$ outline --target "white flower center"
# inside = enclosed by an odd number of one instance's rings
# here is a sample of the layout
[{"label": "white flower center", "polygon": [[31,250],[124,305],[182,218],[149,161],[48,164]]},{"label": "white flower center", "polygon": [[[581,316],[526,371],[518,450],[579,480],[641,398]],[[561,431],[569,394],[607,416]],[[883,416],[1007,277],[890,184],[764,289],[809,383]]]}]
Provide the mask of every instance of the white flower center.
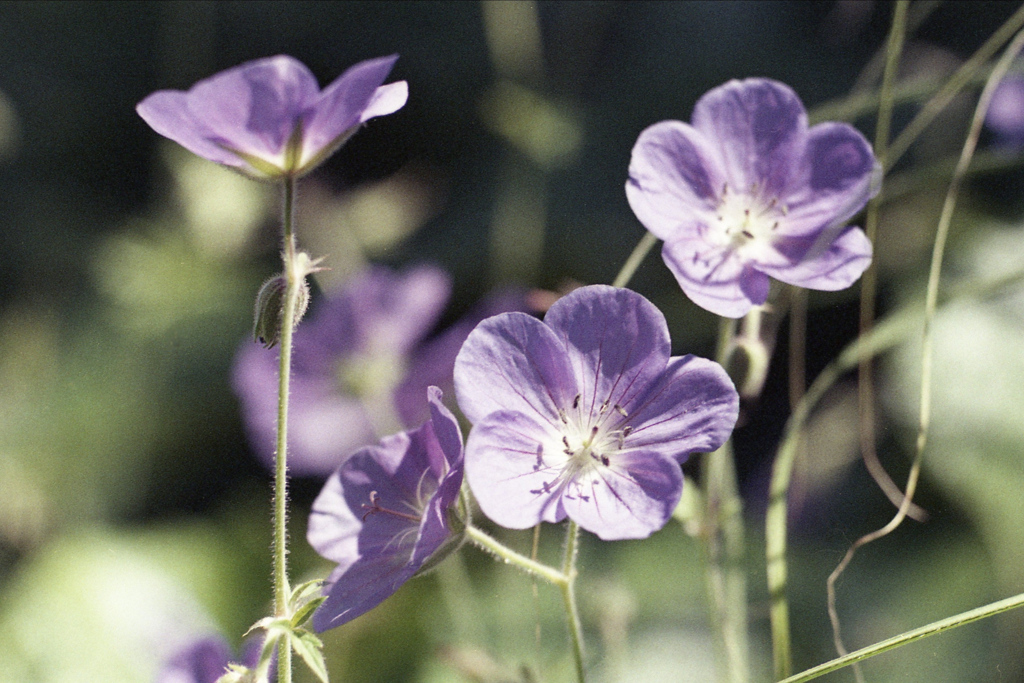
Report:
[{"label": "white flower center", "polygon": [[737,192],[725,184],[722,189],[714,223],[710,227],[709,237],[719,246],[734,251],[740,251],[744,257],[756,259],[758,255],[765,254],[770,251],[780,224],[785,218],[789,209],[775,197],[765,198],[755,184],[747,192]]},{"label": "white flower center", "polygon": [[601,478],[601,471],[614,466],[617,454],[625,448],[626,441],[633,429],[627,422],[629,416],[625,409],[609,400],[590,407],[584,406],[585,399],[577,395],[570,406],[559,410],[560,442],[546,444],[544,448],[544,465],[552,466],[559,472],[554,480],[544,483],[543,490],[535,493],[549,492],[564,485],[575,485],[574,493],[586,497],[579,489],[592,485]]}]

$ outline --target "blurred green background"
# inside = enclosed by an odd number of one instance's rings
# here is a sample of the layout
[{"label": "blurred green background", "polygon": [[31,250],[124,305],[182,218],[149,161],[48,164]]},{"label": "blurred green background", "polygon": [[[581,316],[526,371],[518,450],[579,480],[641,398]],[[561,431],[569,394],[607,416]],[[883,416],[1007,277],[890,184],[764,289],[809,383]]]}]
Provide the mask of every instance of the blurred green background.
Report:
[{"label": "blurred green background", "polygon": [[[269,605],[270,478],[249,451],[228,379],[234,353],[248,338],[255,289],[276,267],[275,191],[193,157],[151,132],[133,106],[153,89],[178,88],[246,60],[287,52],[306,63],[325,85],[356,61],[397,52],[401,57],[390,79],[409,81],[410,103],[395,115],[375,120],[300,186],[299,240],[333,268],[318,284],[328,289],[369,261],[397,266],[429,260],[453,273],[456,292],[444,322],[452,321],[491,287],[514,283],[551,290],[611,280],[643,232],[622,191],[632,145],[642,128],[665,118],[686,119],[700,94],[730,78],[766,76],[791,84],[810,108],[846,95],[884,40],[893,6],[879,2],[100,2],[0,2],[0,682],[150,682],[162,660],[191,637],[220,632],[234,644]],[[860,552],[838,589],[848,647],[857,647],[1024,589],[1024,293],[1011,291],[985,300],[955,301],[942,309],[937,327],[934,430],[918,500],[931,516]],[[333,681],[522,681],[524,666],[552,682],[570,673],[558,595],[469,548],[429,577],[412,581],[379,609],[324,635]],[[595,678],[602,682],[715,680],[698,546],[672,524],[648,541],[607,544],[584,539],[579,588]],[[857,453],[856,390],[851,378],[832,391],[810,426],[794,489],[791,593],[798,671],[833,656],[823,582],[852,541],[886,522],[894,511],[866,474]],[[946,177],[917,171],[959,153],[977,90],[957,100],[896,169],[905,190],[885,204],[877,247],[882,314],[918,302]],[[1001,171],[973,175],[961,199],[947,264],[949,278],[971,285],[1024,266],[1024,174],[1008,155]],[[1023,616],[1010,614],[888,654],[864,666],[870,681],[1024,681]],[[788,412],[786,340],[782,334],[763,397],[735,436],[748,522],[755,673],[766,681],[770,668],[761,530],[770,460]],[[934,3],[906,47],[904,79],[947,76],[1018,7],[1013,2]],[[879,451],[898,482],[906,473],[913,444],[919,346],[912,341],[879,363]],[[667,313],[677,353],[713,354],[715,318],[687,301],[656,254],[650,255],[631,284]],[[811,378],[857,333],[856,289],[810,297],[807,371]],[[299,479],[294,488],[292,575],[313,578],[330,570],[304,543],[305,515],[322,482]],[[560,530],[547,529],[541,552],[557,557]],[[513,546],[528,551],[530,536],[494,531]],[[897,124],[910,120],[914,103],[897,109]],[[855,121],[870,138],[872,118]],[[846,670],[827,680],[853,680]]]}]

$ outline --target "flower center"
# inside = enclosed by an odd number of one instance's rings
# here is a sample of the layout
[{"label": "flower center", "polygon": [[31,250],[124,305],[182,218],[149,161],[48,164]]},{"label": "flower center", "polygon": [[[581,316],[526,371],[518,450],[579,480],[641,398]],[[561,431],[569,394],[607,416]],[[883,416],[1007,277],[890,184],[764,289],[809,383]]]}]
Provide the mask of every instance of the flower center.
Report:
[{"label": "flower center", "polygon": [[770,247],[775,238],[776,231],[788,212],[788,208],[775,197],[765,198],[756,184],[751,186],[748,192],[737,192],[724,183],[719,201],[715,223],[711,226],[711,236],[715,237],[720,246],[733,250],[741,250],[745,252],[762,251]]},{"label": "flower center", "polygon": [[364,400],[371,400],[389,396],[405,375],[405,369],[402,359],[392,354],[380,353],[365,353],[357,352],[341,359],[336,365],[336,375],[339,386],[346,393]]},{"label": "flower center", "polygon": [[573,474],[593,468],[610,466],[615,454],[624,447],[625,439],[632,432],[632,427],[625,424],[629,415],[620,405],[613,403],[609,399],[587,410],[583,409],[581,395],[576,395],[571,408],[560,412],[559,416],[562,422],[562,452],[569,457],[565,467]]}]

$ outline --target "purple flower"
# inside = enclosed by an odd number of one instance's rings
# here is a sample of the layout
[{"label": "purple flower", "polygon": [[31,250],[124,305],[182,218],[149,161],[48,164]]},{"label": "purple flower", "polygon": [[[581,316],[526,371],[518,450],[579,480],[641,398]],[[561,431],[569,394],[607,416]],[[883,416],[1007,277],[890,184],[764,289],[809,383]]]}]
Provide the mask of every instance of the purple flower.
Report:
[{"label": "purple flower", "polygon": [[[319,302],[311,314],[295,331],[291,381],[289,425],[289,466],[294,475],[328,476],[356,449],[376,442],[381,436],[422,423],[429,415],[426,392],[429,385],[451,388],[454,358],[473,325],[487,315],[523,306],[523,294],[511,293],[485,300],[464,319],[434,338],[426,339],[442,313],[449,296],[451,282],[445,272],[427,265],[396,273],[382,267],[371,268]],[[268,467],[273,468],[276,436],[278,351],[246,342],[236,358],[233,381],[253,448]]]},{"label": "purple flower", "polygon": [[258,178],[273,178],[304,175],[337,150],[360,125],[369,119],[395,112],[406,103],[408,91],[405,81],[382,85],[396,60],[396,55],[365,61],[353,66],[322,91],[313,75],[305,65],[290,56],[281,55],[245,63],[198,82],[188,92],[168,90],[155,92],[138,104],[137,112],[155,131],[200,156]]},{"label": "purple flower", "polygon": [[[156,678],[156,683],[215,683],[225,673],[232,662],[231,657],[232,653],[226,641],[221,636],[207,636],[193,641],[179,651],[165,663]],[[242,664],[247,667],[256,667],[259,658],[260,648],[258,640],[250,640],[243,649]]]},{"label": "purple flower", "polygon": [[633,291],[605,286],[588,286],[572,292],[552,305],[543,322],[523,313],[507,313],[484,320],[469,336],[455,362],[455,384],[459,406],[473,424],[466,448],[467,479],[484,513],[499,525],[524,529],[542,521],[558,522],[567,516],[603,539],[643,538],[665,525],[679,500],[683,482],[680,464],[690,453],[715,450],[728,438],[737,418],[739,396],[720,365],[694,356],[670,357],[670,341],[665,319],[655,306]]},{"label": "purple flower", "polygon": [[797,286],[823,290],[840,290],[852,284],[871,263],[872,247],[861,229],[845,225],[878,192],[880,172],[869,144],[857,130],[845,123],[825,122],[808,129],[806,112],[798,96],[786,85],[766,79],[731,81],[706,93],[696,104],[690,125],[679,121],[662,121],[642,131],[633,150],[625,192],[633,211],[650,232],[664,241],[663,258],[689,299],[721,316],[740,317],[767,300],[770,277]]},{"label": "purple flower", "polygon": [[[345,288],[322,300],[311,316],[297,328],[293,341],[289,425],[290,467],[295,475],[328,475],[355,449],[376,442],[381,435],[402,429],[405,414],[422,422],[426,412],[422,391],[417,397],[416,408],[396,405],[395,396],[410,365],[411,353],[435,325],[447,301],[451,283],[444,271],[424,265],[397,274],[379,266],[368,270],[349,282]],[[233,380],[253,446],[269,468],[273,466],[276,435],[278,351],[246,342],[236,360]]]},{"label": "purple flower", "polygon": [[991,102],[985,118],[985,123],[995,134],[999,145],[1010,150],[1018,150],[1024,146],[1024,76],[1016,74],[1008,74],[1000,83],[993,94]]},{"label": "purple flower", "polygon": [[438,562],[457,546],[462,537],[453,532],[448,514],[458,498],[463,476],[463,442],[456,418],[441,404],[441,391],[434,386],[428,389],[431,418],[419,428],[384,438],[378,445],[361,449],[333,474],[314,503],[308,526],[307,540],[323,557],[339,563],[328,579],[325,591],[328,596],[313,615],[313,627],[320,632],[346,623],[381,603],[417,572]]}]

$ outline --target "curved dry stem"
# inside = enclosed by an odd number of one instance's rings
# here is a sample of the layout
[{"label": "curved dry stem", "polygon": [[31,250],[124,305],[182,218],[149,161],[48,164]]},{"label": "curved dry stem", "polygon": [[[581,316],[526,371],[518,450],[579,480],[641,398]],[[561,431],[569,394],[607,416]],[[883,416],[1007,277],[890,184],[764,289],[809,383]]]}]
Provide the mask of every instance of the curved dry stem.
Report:
[{"label": "curved dry stem", "polygon": [[915,456],[908,478],[905,497],[897,513],[891,521],[883,527],[858,539],[847,552],[843,560],[828,578],[829,612],[832,621],[836,646],[840,654],[845,654],[840,635],[838,618],[835,608],[835,582],[852,559],[857,549],[894,531],[906,517],[919,479],[931,416],[931,389],[933,358],[933,324],[938,302],[938,290],[945,247],[960,185],[966,174],[979,139],[984,119],[996,87],[1024,46],[1024,31],[1020,31],[1009,45],[992,72],[981,94],[967,138],[946,196],[936,233],[931,262],[925,304],[922,346],[920,404]]}]

